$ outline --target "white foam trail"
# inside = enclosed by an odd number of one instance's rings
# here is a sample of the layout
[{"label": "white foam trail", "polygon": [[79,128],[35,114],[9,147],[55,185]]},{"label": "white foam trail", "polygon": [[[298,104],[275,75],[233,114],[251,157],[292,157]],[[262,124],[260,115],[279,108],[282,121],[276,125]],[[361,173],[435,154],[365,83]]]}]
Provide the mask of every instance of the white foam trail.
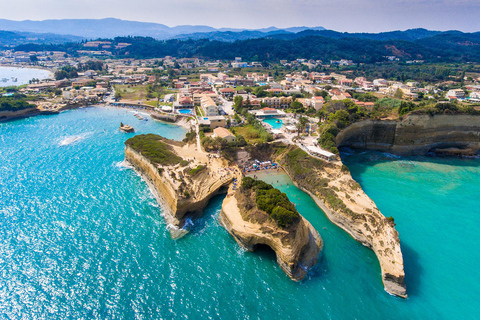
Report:
[{"label": "white foam trail", "polygon": [[87,132],[89,133],[85,133],[78,135],[70,136],[66,137],[59,142],[59,145],[62,146],[70,145],[72,144],[80,141],[83,140],[89,136],[93,134],[93,132]]},{"label": "white foam trail", "polygon": [[123,160],[124,161],[115,162],[114,165],[117,168],[121,171],[128,169],[133,169],[133,168],[127,161]]}]

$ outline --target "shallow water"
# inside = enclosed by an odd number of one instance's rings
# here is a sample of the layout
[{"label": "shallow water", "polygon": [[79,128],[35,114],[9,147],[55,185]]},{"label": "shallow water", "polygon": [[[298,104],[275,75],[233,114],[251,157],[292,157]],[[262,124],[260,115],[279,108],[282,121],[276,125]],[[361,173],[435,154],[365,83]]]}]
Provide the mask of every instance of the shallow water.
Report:
[{"label": "shallow water", "polygon": [[[18,86],[28,84],[29,80],[36,79],[42,80],[53,77],[51,71],[41,69],[25,68],[4,67],[0,67],[0,81],[0,87],[14,86]],[[18,78],[16,82],[13,81],[12,77]],[[6,81],[1,81],[1,80],[6,78]]]},{"label": "shallow water", "polygon": [[480,261],[473,237],[478,230],[479,220],[475,183],[480,177],[477,160],[449,164],[399,160],[384,162],[352,154],[347,162],[352,172],[385,215],[395,217],[405,255],[409,300],[389,296],[383,289],[378,262],[374,254],[331,223],[308,195],[295,188],[286,175],[270,175],[265,178],[286,193],[300,211],[322,235],[325,247],[321,261],[304,282],[292,282],[278,266],[272,251],[245,252],[217,222],[223,196],[214,197],[201,218],[195,221],[192,232],[180,240],[172,240],[158,205],[146,185],[134,171],[124,166],[124,141],[133,135],[118,132],[120,121],[131,125],[140,133],[155,133],[176,139],[184,138],[185,130],[172,125],[151,121],[138,121],[129,110],[89,108],[69,111],[58,115],[30,118],[0,124],[0,318],[120,318],[153,319],[157,318],[292,319],[450,319],[474,319],[478,313],[479,289],[475,266]]}]

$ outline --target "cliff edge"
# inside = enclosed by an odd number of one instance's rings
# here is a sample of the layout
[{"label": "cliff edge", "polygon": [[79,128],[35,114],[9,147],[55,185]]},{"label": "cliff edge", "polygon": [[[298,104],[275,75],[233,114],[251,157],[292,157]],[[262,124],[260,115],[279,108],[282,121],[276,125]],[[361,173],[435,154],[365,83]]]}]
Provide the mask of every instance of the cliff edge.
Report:
[{"label": "cliff edge", "polygon": [[[165,220],[171,225],[177,228],[183,228],[186,217],[197,215],[203,211],[211,197],[219,193],[223,187],[229,186],[235,176],[229,171],[220,172],[218,168],[223,168],[224,164],[222,159],[210,159],[194,150],[190,150],[193,146],[165,139],[156,135],[148,134],[146,135],[138,135],[125,141],[125,159],[148,183],[160,204],[165,207]],[[187,159],[186,154],[190,154],[193,156]]]},{"label": "cliff edge", "polygon": [[[250,178],[243,178],[250,183],[255,184],[252,189],[245,188],[244,181],[241,188],[225,198],[219,218],[219,221],[242,247],[250,251],[254,251],[258,245],[266,245],[276,252],[277,262],[282,269],[292,280],[299,281],[303,279],[310,268],[316,264],[324,243],[319,234],[307,220],[302,217],[288,200],[287,195],[280,196],[281,192],[262,181],[255,181]],[[270,200],[279,198],[282,203],[274,203]],[[271,215],[261,209],[270,207]]]},{"label": "cliff edge", "polygon": [[402,155],[425,155],[429,153],[460,155],[475,155],[480,153],[480,115],[424,115],[411,114],[400,120],[366,120],[357,122],[342,130],[336,137],[336,147],[347,147],[376,150]]},{"label": "cliff edge", "polygon": [[285,153],[278,159],[280,163],[295,184],[300,188],[310,194],[319,206],[327,215],[330,220],[347,232],[355,239],[375,252],[380,264],[385,290],[391,294],[405,298],[407,297],[406,286],[404,280],[405,274],[399,236],[392,218],[388,219],[384,217],[371,199],[365,194],[360,186],[351,176],[347,168],[339,162],[335,163],[325,161],[312,157],[297,147],[289,147]]}]

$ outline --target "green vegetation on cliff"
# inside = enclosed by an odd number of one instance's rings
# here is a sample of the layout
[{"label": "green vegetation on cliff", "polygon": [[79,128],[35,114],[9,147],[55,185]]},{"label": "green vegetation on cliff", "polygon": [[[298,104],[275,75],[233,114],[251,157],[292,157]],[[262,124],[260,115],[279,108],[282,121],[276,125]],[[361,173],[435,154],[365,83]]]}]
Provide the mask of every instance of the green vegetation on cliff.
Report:
[{"label": "green vegetation on cliff", "polygon": [[367,119],[377,120],[385,118],[394,119],[399,119],[410,114],[427,114],[431,116],[441,114],[464,114],[473,115],[480,114],[472,105],[467,105],[457,102],[451,102],[419,101],[421,102],[406,101],[390,98],[377,99],[369,94],[360,95],[352,92],[352,95],[361,101],[375,102],[375,106],[368,112],[365,107],[356,105],[353,101],[347,99],[340,101],[330,101],[320,110],[322,115],[327,119],[319,128],[319,137],[318,142],[321,147],[334,153],[339,153],[336,144],[336,138],[337,134],[347,127],[356,122]]},{"label": "green vegetation on cliff", "polygon": [[13,96],[0,97],[0,112],[5,111],[17,111],[29,108],[32,108],[37,107],[33,104],[31,104],[24,100],[27,96],[20,94],[15,93]]},{"label": "green vegetation on cliff", "polygon": [[175,165],[183,161],[183,159],[174,153],[172,147],[161,141],[162,137],[154,134],[144,134],[140,135],[137,135],[129,139],[124,144],[137,152],[141,154],[152,162],[157,164],[164,165]]},{"label": "green vegetation on cliff", "polygon": [[296,223],[300,219],[300,215],[288,198],[286,194],[276,189],[271,185],[259,180],[255,180],[249,177],[245,177],[242,181],[240,192],[246,193],[254,191],[255,195],[255,201],[257,208],[267,213],[280,227],[285,229]]},{"label": "green vegetation on cliff", "polygon": [[[311,156],[301,149],[297,147],[294,147],[284,155],[280,162],[290,175],[293,181],[306,190],[320,197],[334,210],[343,212],[349,215],[356,215],[349,209],[348,209],[342,200],[338,198],[336,194],[328,184],[330,180],[326,176],[322,176],[319,172],[329,166],[333,166],[333,164],[327,162]],[[355,189],[360,186],[356,185],[351,187]]]},{"label": "green vegetation on cliff", "polygon": [[207,167],[200,165],[195,168],[190,170],[189,172],[188,170],[188,174],[191,176],[194,176],[201,171]]}]

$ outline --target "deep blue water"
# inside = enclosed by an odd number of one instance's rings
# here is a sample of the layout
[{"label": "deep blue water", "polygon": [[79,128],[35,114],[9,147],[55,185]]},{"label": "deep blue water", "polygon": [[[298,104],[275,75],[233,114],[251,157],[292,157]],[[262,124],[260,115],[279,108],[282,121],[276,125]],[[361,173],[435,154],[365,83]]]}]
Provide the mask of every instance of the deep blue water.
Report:
[{"label": "deep blue water", "polygon": [[40,318],[51,319],[104,318],[149,319],[171,318],[256,319],[474,319],[478,317],[479,279],[476,267],[480,261],[474,237],[478,233],[480,201],[476,193],[480,173],[478,160],[449,160],[432,162],[391,159],[384,161],[374,154],[348,156],[347,162],[353,174],[386,215],[395,217],[404,252],[410,298],[406,300],[390,296],[383,290],[378,263],[374,254],[331,223],[308,196],[293,186],[285,175],[274,175],[264,178],[288,194],[299,210],[320,232],[325,243],[323,256],[318,266],[305,281],[298,283],[289,280],[276,263],[273,252],[265,251],[252,253],[241,250],[233,239],[217,222],[223,196],[215,197],[188,235],[178,240],[172,240],[158,205],[144,182],[130,169],[123,166],[124,141],[133,135],[118,132],[120,121],[131,125],[140,133],[155,133],[180,140],[186,131],[172,125],[151,121],[139,121],[128,111],[116,109],[87,108],[50,116],[42,116],[0,124],[0,318]]}]

